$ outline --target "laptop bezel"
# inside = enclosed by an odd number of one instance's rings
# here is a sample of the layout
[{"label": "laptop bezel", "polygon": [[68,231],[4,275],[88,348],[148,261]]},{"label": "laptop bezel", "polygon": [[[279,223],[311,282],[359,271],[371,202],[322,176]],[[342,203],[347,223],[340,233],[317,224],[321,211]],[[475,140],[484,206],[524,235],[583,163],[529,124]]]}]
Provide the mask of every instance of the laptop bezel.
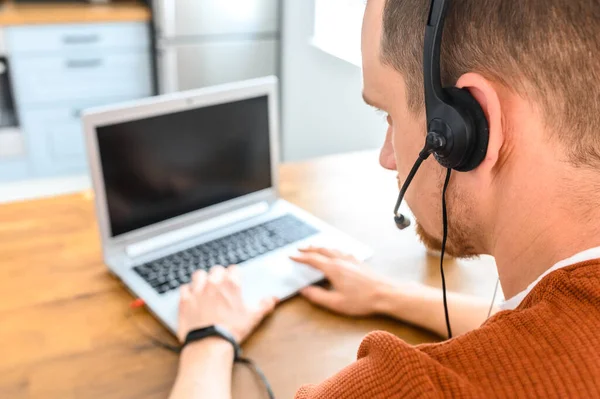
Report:
[{"label": "laptop bezel", "polygon": [[[128,246],[184,228],[202,223],[226,214],[261,203],[273,204],[279,197],[279,122],[278,81],[275,76],[263,78],[159,96],[111,106],[86,110],[82,117],[88,157],[94,192],[96,210],[105,259],[107,263],[111,257],[122,256]],[[267,189],[179,216],[117,236],[112,237],[101,161],[99,152],[96,127],[131,121],[194,109],[259,97],[268,96],[269,129],[271,168],[271,186]]]}]

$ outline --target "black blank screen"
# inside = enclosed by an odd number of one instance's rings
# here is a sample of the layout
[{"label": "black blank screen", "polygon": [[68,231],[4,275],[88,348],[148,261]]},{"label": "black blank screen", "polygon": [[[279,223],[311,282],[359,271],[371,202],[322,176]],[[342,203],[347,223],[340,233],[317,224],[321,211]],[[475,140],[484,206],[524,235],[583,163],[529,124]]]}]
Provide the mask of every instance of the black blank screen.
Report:
[{"label": "black blank screen", "polygon": [[200,209],[271,187],[271,171],[269,134],[268,96],[191,110],[97,128],[97,134],[112,234],[113,237]]}]

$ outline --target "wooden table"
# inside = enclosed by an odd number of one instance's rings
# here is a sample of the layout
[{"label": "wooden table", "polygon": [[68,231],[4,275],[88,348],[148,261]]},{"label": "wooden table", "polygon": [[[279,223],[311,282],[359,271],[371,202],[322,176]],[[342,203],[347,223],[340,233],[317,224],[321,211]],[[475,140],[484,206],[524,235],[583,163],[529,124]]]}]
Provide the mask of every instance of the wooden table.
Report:
[{"label": "wooden table", "polygon": [[[142,336],[126,315],[132,298],[103,265],[91,194],[85,193],[55,198],[0,206],[0,398],[166,398],[173,383],[177,367],[177,356],[154,346]],[[377,254],[370,262],[373,268],[393,279],[412,279],[439,285],[438,259],[428,257],[412,231],[400,232],[395,228],[391,216],[397,190],[394,174],[380,169],[375,151],[326,158],[306,163],[285,165],[281,167],[282,196],[372,246]],[[434,341],[437,337],[418,329],[386,318],[352,319],[337,316],[311,306],[302,299],[296,298],[282,305],[245,344],[246,354],[257,361],[270,380],[278,398],[291,398],[301,384],[319,382],[353,361],[361,339],[368,332],[379,329],[387,330],[414,344]],[[450,289],[491,297],[496,277],[493,261],[485,259],[471,262],[448,262],[446,268]],[[236,367],[234,374],[234,398],[263,398],[265,392],[249,371]],[[167,340],[172,337],[141,308],[134,316],[144,327]]]}]

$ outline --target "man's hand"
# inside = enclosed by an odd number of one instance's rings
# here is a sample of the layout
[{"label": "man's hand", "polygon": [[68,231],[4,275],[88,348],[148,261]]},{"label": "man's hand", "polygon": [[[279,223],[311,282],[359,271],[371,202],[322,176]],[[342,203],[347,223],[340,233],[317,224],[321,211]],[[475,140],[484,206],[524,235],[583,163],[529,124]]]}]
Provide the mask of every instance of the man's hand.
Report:
[{"label": "man's hand", "polygon": [[239,271],[235,265],[226,269],[220,266],[216,266],[211,269],[210,274],[202,270],[194,273],[190,284],[181,287],[180,294],[178,338],[182,343],[189,332],[195,329],[216,325],[220,325],[232,333],[239,343],[243,342],[268,314],[272,312],[277,302],[277,298],[271,298],[264,300],[255,308],[250,308],[244,303],[241,292]]},{"label": "man's hand", "polygon": [[313,247],[299,251],[301,255],[290,258],[294,261],[305,264],[315,268],[323,272],[332,285],[332,290],[314,286],[308,287],[301,291],[302,295],[312,302],[327,309],[349,316],[368,316],[379,312],[378,306],[384,291],[389,290],[390,286],[381,279],[360,267],[360,262],[352,256],[343,254],[338,251]]},{"label": "man's hand", "polygon": [[[316,287],[308,287],[300,293],[310,301],[327,309],[349,316],[367,316],[375,314],[386,315],[432,331],[444,337],[446,333],[446,328],[442,290],[409,281],[389,283],[361,267],[359,261],[352,257],[333,250],[310,248],[300,251],[302,255],[293,257],[292,260],[311,266],[323,272],[332,284],[332,290]],[[488,300],[450,292],[448,296],[448,304],[452,320],[453,330],[458,336],[479,327],[487,318],[490,304]]]}]

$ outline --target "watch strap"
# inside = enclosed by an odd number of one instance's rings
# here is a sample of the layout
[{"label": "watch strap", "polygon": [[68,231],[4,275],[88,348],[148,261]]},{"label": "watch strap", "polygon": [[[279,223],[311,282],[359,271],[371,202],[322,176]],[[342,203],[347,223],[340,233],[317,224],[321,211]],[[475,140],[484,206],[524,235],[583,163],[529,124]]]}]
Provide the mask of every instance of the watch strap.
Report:
[{"label": "watch strap", "polygon": [[229,342],[234,348],[234,362],[241,358],[242,354],[242,350],[234,337],[227,329],[221,326],[215,325],[206,327],[190,331],[187,335],[185,340],[182,346],[182,349],[192,342],[196,342],[209,337],[217,337],[225,340]]}]

